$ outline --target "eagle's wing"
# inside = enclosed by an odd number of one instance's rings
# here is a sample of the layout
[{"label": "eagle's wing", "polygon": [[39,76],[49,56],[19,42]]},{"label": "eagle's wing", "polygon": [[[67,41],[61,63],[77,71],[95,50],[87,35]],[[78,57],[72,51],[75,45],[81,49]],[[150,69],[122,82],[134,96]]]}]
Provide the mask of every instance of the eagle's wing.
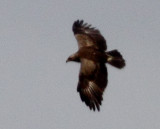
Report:
[{"label": "eagle's wing", "polygon": [[98,111],[100,110],[101,100],[102,102],[103,98],[102,96],[105,89],[107,85],[108,80],[107,79],[107,69],[105,65],[105,64],[100,63],[96,63],[90,60],[85,59],[81,61],[81,67],[79,77],[79,81],[78,85],[77,90],[80,94],[81,100],[85,102],[85,103],[92,111],[92,108],[95,112],[96,107]]},{"label": "eagle's wing", "polygon": [[83,22],[83,20],[79,21],[78,19],[77,21],[75,21],[72,28],[75,36],[78,42],[79,49],[81,47],[88,46],[92,46],[98,49],[105,51],[107,48],[106,41],[102,35],[101,34],[99,30],[92,27],[86,23]]}]

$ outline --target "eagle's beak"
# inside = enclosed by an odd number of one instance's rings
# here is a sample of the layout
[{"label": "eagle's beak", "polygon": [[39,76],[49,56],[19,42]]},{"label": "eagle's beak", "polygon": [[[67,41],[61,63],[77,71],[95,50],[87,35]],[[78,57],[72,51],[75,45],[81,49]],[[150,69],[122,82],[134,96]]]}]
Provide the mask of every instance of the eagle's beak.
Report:
[{"label": "eagle's beak", "polygon": [[69,58],[66,60],[66,64],[67,63],[70,61]]}]

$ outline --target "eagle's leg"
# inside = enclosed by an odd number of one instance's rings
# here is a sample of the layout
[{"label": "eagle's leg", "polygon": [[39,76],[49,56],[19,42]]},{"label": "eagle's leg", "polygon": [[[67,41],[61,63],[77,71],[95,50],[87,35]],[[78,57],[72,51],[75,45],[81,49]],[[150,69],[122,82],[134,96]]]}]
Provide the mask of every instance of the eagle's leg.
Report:
[{"label": "eagle's leg", "polygon": [[66,63],[70,61],[80,62],[80,60],[78,52],[75,53],[68,57],[68,60],[67,58]]}]

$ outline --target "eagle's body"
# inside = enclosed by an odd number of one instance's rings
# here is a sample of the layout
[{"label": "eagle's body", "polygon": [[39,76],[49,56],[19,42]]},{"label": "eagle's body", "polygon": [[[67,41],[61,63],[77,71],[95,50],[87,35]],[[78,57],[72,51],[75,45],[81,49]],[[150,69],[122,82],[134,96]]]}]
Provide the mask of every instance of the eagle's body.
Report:
[{"label": "eagle's body", "polygon": [[81,63],[81,66],[79,76],[79,81],[78,85],[77,90],[80,94],[81,100],[85,102],[87,106],[88,106],[95,111],[96,107],[99,112],[100,108],[101,102],[103,99],[102,95],[106,87],[108,82],[107,77],[107,69],[104,63],[108,63],[118,68],[122,68],[125,66],[125,62],[123,58],[120,53],[116,50],[108,51],[110,52],[105,52],[107,48],[106,42],[104,38],[97,29],[93,28],[90,27],[92,26],[85,23],[85,24],[81,21],[78,20],[74,22],[73,27],[73,31],[78,43],[79,50],[75,53],[70,56],[67,60],[67,62],[69,61],[73,61]]}]

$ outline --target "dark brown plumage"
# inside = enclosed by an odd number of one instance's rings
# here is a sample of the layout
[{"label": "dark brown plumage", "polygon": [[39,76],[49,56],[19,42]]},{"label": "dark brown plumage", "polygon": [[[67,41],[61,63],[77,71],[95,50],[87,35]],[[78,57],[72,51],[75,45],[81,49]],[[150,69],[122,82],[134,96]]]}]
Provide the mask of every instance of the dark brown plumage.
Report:
[{"label": "dark brown plumage", "polygon": [[95,111],[97,108],[98,112],[100,110],[100,106],[102,102],[103,98],[103,93],[106,87],[108,82],[107,77],[107,69],[104,63],[108,63],[118,68],[123,68],[125,65],[125,61],[120,53],[116,50],[105,52],[107,49],[106,41],[102,35],[101,34],[99,30],[92,27],[86,23],[84,23],[82,19],[81,21],[77,20],[78,21],[75,21],[72,28],[78,43],[79,49],[77,52],[68,57],[67,61],[65,62],[71,61],[80,62],[81,66],[79,76],[79,80],[77,88],[77,90],[80,94],[81,99],[90,109]]}]

